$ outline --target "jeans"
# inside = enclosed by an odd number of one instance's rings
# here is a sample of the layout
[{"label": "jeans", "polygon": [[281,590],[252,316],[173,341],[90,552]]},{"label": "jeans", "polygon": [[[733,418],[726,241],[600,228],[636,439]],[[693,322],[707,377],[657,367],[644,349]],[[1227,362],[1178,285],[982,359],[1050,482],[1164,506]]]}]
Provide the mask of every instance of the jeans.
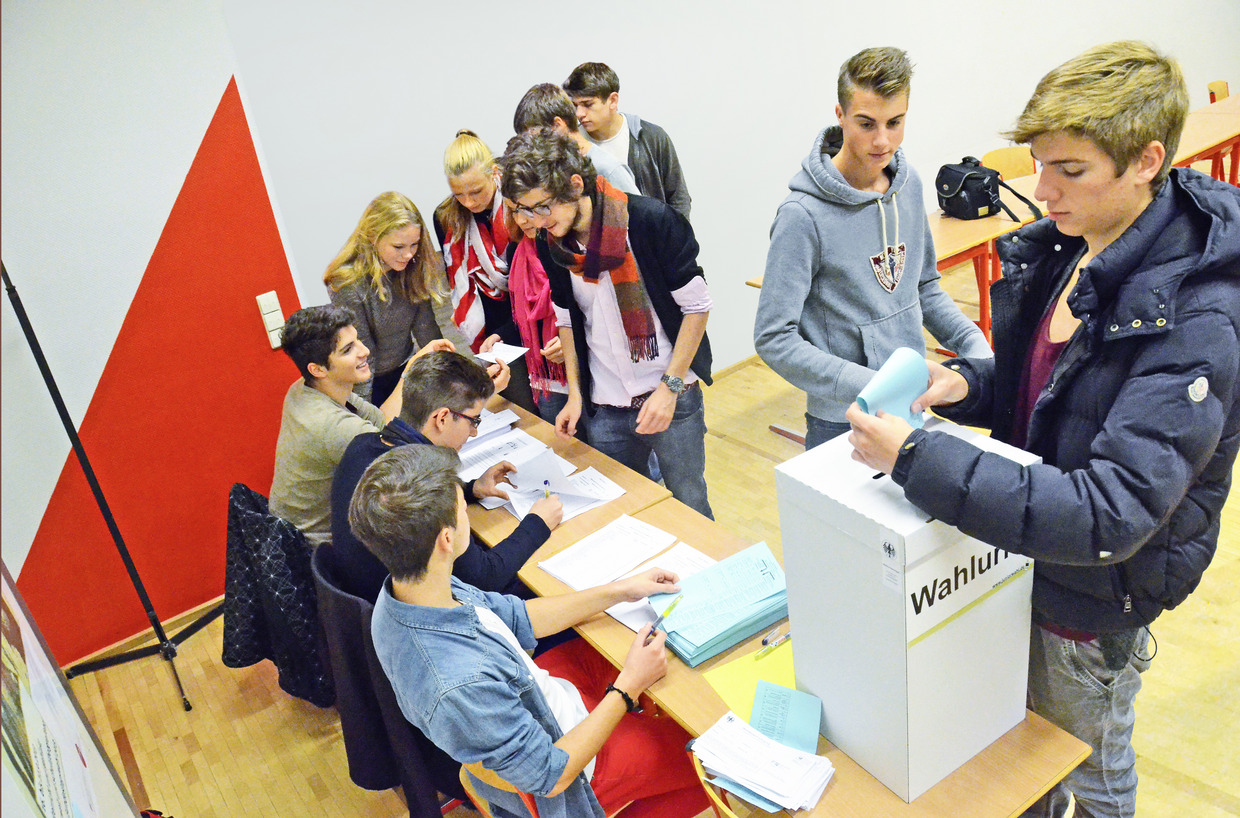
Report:
[{"label": "jeans", "polygon": [[806,451],[813,448],[851,430],[850,424],[846,422],[834,422],[821,419],[806,413],[805,417],[807,425],[805,445]]},{"label": "jeans", "polygon": [[[565,407],[568,397],[565,393],[549,392],[538,402],[538,415],[547,422],[554,425],[559,412]],[[577,424],[576,438],[584,443],[589,443],[587,428],[589,419],[584,411],[579,418]]]},{"label": "jeans", "polygon": [[589,441],[591,446],[633,470],[648,477],[651,450],[657,454],[664,483],[676,499],[712,519],[713,515],[707,497],[704,438],[706,431],[702,390],[695,387],[679,396],[671,423],[665,431],[653,435],[637,434],[636,427],[639,410],[597,405],[589,423]]},{"label": "jeans", "polygon": [[1137,779],[1131,738],[1135,719],[1134,700],[1141,686],[1140,674],[1151,665],[1146,652],[1149,634],[1145,627],[1106,635],[1089,642],[1078,642],[1057,636],[1036,625],[1032,627],[1028,689],[1030,709],[1092,746],[1092,753],[1084,762],[1024,813],[1031,818],[1059,818],[1066,813],[1069,790],[1076,799],[1074,818],[1134,816],[1135,812]]}]

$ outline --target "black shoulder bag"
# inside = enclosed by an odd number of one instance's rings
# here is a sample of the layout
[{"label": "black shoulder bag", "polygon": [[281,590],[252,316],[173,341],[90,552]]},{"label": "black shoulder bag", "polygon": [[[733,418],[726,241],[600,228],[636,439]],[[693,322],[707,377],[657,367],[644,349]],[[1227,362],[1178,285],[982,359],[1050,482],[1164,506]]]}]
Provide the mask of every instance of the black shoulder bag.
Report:
[{"label": "black shoulder bag", "polygon": [[1043,218],[1040,209],[1031,201],[1016,191],[1003,181],[997,171],[984,167],[976,157],[966,156],[957,164],[947,164],[941,167],[936,178],[936,192],[940,207],[947,215],[964,220],[984,218],[996,213],[1001,209],[1015,222],[1021,221],[1000,199],[999,186],[1006,188],[1030,209],[1036,220]]}]

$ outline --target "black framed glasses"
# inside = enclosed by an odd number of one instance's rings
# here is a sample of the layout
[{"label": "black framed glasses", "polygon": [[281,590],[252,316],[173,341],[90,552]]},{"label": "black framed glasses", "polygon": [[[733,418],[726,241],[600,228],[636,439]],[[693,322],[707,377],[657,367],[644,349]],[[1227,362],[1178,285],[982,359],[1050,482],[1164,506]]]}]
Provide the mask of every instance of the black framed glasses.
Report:
[{"label": "black framed glasses", "polygon": [[471,416],[454,410],[448,409],[453,415],[470,423],[474,430],[478,429],[482,421],[482,416]]},{"label": "black framed glasses", "polygon": [[524,215],[529,218],[538,217],[545,217],[550,215],[552,205],[554,201],[551,197],[538,204],[530,206],[521,205],[515,202],[511,204],[510,211],[513,216],[520,215]]}]

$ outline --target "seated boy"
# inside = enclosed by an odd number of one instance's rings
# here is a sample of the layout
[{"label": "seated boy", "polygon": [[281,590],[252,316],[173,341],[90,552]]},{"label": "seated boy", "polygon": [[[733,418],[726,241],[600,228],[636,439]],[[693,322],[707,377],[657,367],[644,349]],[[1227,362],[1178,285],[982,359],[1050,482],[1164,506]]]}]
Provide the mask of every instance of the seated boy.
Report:
[{"label": "seated boy", "polygon": [[[459,457],[448,448],[403,445],[379,457],[364,473],[350,504],[349,521],[354,532],[392,571],[376,604],[372,627],[375,647],[404,715],[441,749],[463,764],[478,762],[520,790],[536,796],[541,816],[601,816],[633,801],[624,814],[630,818],[696,816],[708,803],[684,749],[689,736],[669,718],[633,713],[640,694],[666,672],[665,634],[642,627],[619,673],[581,639],[547,651],[536,663],[525,654],[536,638],[578,624],[618,602],[678,590],[676,574],[659,569],[582,592],[529,600],[480,591],[452,576],[453,563],[471,544],[465,500],[456,472]],[[490,802],[514,814],[526,814],[517,796],[476,781],[475,786]]]},{"label": "seated boy", "polygon": [[[395,447],[418,444],[444,446],[457,451],[475,434],[484,403],[494,392],[494,384],[484,369],[456,352],[436,351],[413,361],[404,373],[403,406],[400,416],[391,420],[382,431],[365,433],[353,438],[336,469],[331,492],[332,539],[338,571],[345,590],[371,601],[376,599],[389,570],[354,537],[348,523],[349,502],[365,469],[378,457]],[[562,517],[562,505],[556,496],[537,501],[511,535],[490,549],[473,542],[453,567],[455,576],[483,590],[517,592],[524,589],[512,588],[518,570],[547,539]],[[503,461],[463,488],[467,501],[486,496],[507,497],[496,485],[515,467]]]}]

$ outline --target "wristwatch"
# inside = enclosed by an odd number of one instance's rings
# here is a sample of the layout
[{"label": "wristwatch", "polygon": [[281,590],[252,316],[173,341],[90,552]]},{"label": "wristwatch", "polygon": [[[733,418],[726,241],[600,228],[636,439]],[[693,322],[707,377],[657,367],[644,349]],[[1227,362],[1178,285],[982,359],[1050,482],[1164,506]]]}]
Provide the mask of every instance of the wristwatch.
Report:
[{"label": "wristwatch", "polygon": [[661,382],[666,385],[673,394],[678,396],[682,394],[687,390],[687,386],[682,378],[670,375],[665,373],[661,378]]},{"label": "wristwatch", "polygon": [[624,691],[618,688],[613,684],[609,684],[606,689],[605,693],[616,692],[622,697],[625,703],[627,713],[642,712],[642,708]]}]

